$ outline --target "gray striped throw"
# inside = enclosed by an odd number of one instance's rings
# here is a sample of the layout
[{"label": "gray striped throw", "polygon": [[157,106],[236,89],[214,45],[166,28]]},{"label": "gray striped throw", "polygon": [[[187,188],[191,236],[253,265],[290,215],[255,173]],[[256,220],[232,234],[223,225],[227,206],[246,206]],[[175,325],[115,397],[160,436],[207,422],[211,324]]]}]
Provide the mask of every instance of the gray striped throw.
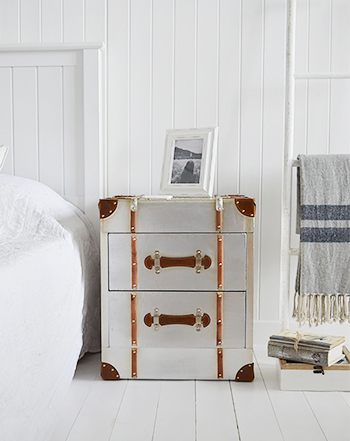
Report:
[{"label": "gray striped throw", "polygon": [[337,321],[343,322],[349,321],[350,297],[350,155],[299,155],[300,166],[298,170],[298,208],[297,231],[300,235],[300,244],[293,315],[301,325],[307,322],[311,325]]}]

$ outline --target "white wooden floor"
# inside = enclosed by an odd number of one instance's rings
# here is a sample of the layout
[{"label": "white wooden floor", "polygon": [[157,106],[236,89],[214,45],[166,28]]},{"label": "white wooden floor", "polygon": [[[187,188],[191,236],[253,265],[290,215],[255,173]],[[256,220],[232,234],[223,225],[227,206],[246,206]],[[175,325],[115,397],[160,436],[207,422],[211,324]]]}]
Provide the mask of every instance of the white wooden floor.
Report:
[{"label": "white wooden floor", "polygon": [[276,360],[266,357],[266,347],[256,347],[255,352],[255,380],[251,383],[240,383],[225,381],[103,381],[99,375],[100,363],[99,354],[89,354],[80,361],[66,403],[65,409],[59,420],[51,441],[229,441],[239,440],[244,441],[324,441],[350,441],[350,393],[328,392],[280,392],[276,371]]}]

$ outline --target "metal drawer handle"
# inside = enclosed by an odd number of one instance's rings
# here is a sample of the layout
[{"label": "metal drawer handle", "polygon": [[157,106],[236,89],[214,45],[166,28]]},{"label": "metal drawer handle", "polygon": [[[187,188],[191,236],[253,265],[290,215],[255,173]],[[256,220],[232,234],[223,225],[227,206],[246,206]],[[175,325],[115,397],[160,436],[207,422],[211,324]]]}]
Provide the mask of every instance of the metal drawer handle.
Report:
[{"label": "metal drawer handle", "polygon": [[211,321],[210,316],[206,313],[202,314],[201,309],[197,308],[195,316],[194,314],[182,315],[173,315],[159,314],[159,309],[155,308],[153,317],[150,312],[144,316],[144,321],[145,325],[149,327],[153,326],[155,330],[159,330],[160,326],[171,325],[184,325],[195,326],[196,331],[201,331],[202,327],[207,327]]},{"label": "metal drawer handle", "polygon": [[145,258],[144,263],[147,269],[152,270],[153,266],[155,269],[155,273],[159,274],[161,268],[178,267],[186,267],[195,268],[197,273],[201,272],[202,266],[205,270],[210,267],[212,262],[211,258],[207,255],[203,256],[200,250],[197,251],[195,256],[181,257],[172,257],[160,256],[159,250],[154,252],[154,258],[150,255]]}]

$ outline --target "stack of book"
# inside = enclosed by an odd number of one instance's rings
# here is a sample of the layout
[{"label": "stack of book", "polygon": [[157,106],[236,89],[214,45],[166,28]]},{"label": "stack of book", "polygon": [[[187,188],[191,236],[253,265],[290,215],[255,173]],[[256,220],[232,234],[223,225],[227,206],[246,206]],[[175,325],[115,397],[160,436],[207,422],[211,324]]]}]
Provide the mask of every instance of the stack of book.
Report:
[{"label": "stack of book", "polygon": [[346,342],[344,337],[294,331],[290,330],[286,330],[277,334],[271,336],[268,343],[268,356],[277,358],[284,360],[321,366],[331,366],[344,358],[342,343]]}]

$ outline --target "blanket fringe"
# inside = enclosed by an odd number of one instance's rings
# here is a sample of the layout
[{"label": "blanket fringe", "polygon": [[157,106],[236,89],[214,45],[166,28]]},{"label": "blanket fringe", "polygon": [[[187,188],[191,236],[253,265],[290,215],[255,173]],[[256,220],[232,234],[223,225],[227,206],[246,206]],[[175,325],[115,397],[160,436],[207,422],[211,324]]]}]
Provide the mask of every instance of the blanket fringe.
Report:
[{"label": "blanket fringe", "polygon": [[294,305],[292,317],[296,319],[301,326],[307,323],[311,326],[316,326],[321,324],[339,322],[339,323],[350,322],[350,294],[334,294],[330,295],[326,294],[314,294],[304,295],[296,293],[294,297]]}]

